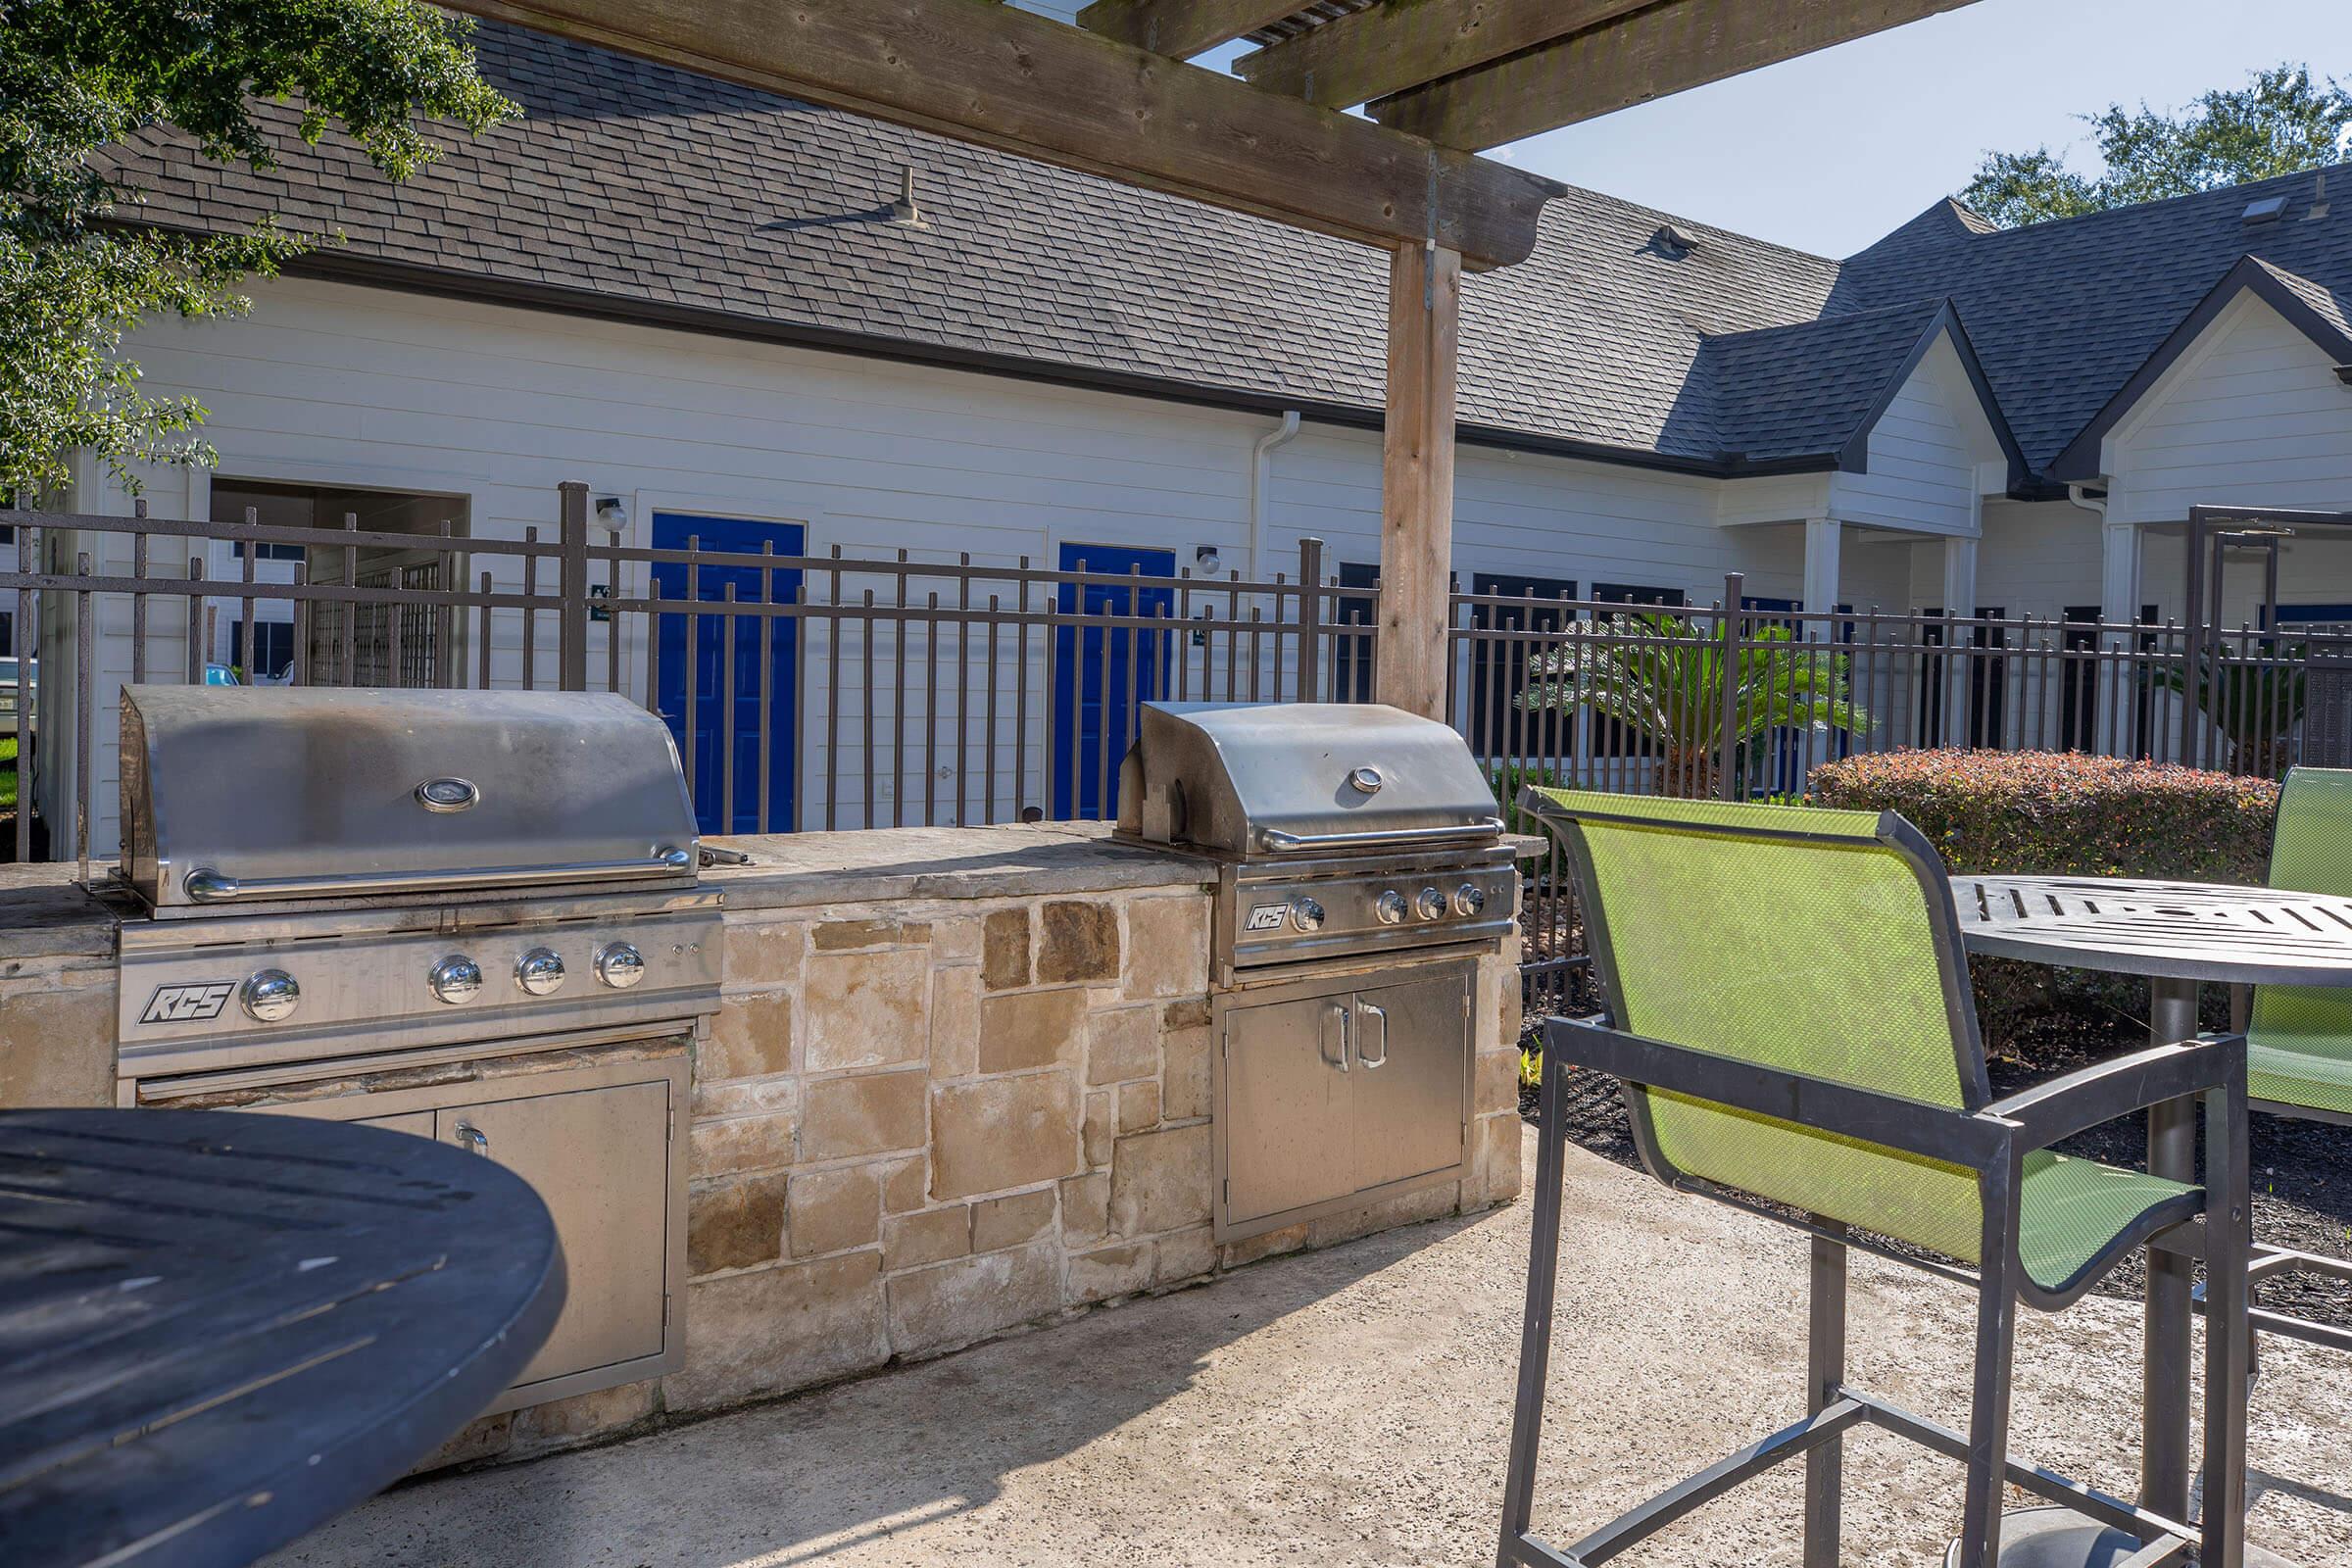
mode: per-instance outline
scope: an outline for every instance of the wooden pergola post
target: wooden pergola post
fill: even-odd
[[[1461,256],[1453,251],[1424,244],[1392,250],[1388,306],[1387,378],[1383,473],[1383,522],[1375,685],[1378,701],[1442,721],[1446,715],[1457,355]]]

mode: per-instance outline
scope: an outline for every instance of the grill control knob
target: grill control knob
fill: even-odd
[[[595,970],[598,978],[603,984],[615,989],[627,989],[636,985],[644,978],[646,965],[641,953],[631,944],[617,941],[600,950],[595,958]]]
[[[1434,920],[1442,918],[1447,911],[1448,904],[1444,894],[1435,887],[1422,889],[1417,898],[1415,907],[1419,917],[1424,920]]]
[[[560,989],[565,978],[565,968],[561,956],[550,949],[539,947],[526,952],[518,958],[515,968],[515,982],[526,993],[535,997],[549,996]]]
[[[483,982],[482,971],[477,963],[464,955],[451,955],[441,959],[431,970],[428,977],[429,986],[436,999],[446,1004],[457,1004],[471,1001],[480,993]]]
[[[244,981],[240,993],[240,1001],[245,1010],[255,1019],[266,1023],[280,1021],[292,1014],[298,1006],[301,989],[292,976],[282,969],[268,968],[256,972]]]
[[[1326,922],[1326,909],[1312,897],[1301,897],[1294,903],[1292,909],[1293,917],[1298,929],[1310,933],[1320,930]]]
[[[1452,901],[1454,911],[1461,916],[1474,916],[1481,912],[1486,903],[1486,894],[1478,885],[1470,883],[1465,883],[1456,889]]]
[[[1375,910],[1377,917],[1382,923],[1393,925],[1400,923],[1404,917],[1408,906],[1402,894],[1391,888],[1381,893],[1376,900]]]

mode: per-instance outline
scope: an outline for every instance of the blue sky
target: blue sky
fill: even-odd
[[[2087,128],[2070,117],[2118,101],[2172,108],[2214,86],[2240,86],[2249,71],[2286,61],[2310,64],[2317,74],[2352,78],[2352,4],[2331,0],[1980,0],[1977,4],[1843,46],[1522,142],[1506,151],[1521,167],[1745,233],[1832,256],[1849,255],[1967,181],[1986,150],[2074,145],[2080,168],[2097,164]]]
[[[1980,0],[1955,12],[1535,138],[1496,152],[1525,168],[1696,220],[1837,258],[1853,253],[1967,182],[1986,151],[2074,146],[2077,167],[2095,168],[2095,149],[2076,116],[2119,102],[2173,109],[2211,87],[2242,85],[2249,72],[2289,60],[2325,75],[2352,78],[2352,0]]]

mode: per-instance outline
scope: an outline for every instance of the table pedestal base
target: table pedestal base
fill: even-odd
[[[2143,1547],[2140,1540],[2062,1506],[2043,1506],[2004,1514],[2000,1568],[2120,1568]],[[2297,1568],[2290,1560],[2249,1544],[2244,1554],[2245,1568]],[[1956,1540],[1946,1553],[1945,1568],[1959,1568],[1959,1544]]]

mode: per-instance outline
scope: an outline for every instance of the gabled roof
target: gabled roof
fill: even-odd
[[[1948,296],[1965,319],[1993,388],[2033,470],[2043,473],[2243,258],[2253,255],[2326,292],[2352,291],[2352,168],[2340,167],[2009,230],[1985,230],[1954,204],[1942,203],[1842,264],[1826,309],[1832,314],[1866,310],[1930,294]],[[2278,220],[2249,225],[2242,217],[2249,204],[2275,195],[2287,199]],[[2323,177],[2337,195],[2326,216],[2310,219]]]
[[[1825,452],[1837,454],[1840,468],[1865,471],[1869,432],[1939,338],[1949,337],[1995,436],[2015,463],[2017,449],[1957,314],[1947,300],[1927,301],[1706,339],[1692,380],[1706,382],[1716,438],[1726,452],[1761,463]]]
[[[128,149],[126,172],[150,194],[143,217],[163,226],[217,230],[275,214],[290,226],[345,236],[299,265],[315,274],[1215,403],[1377,425],[1384,399],[1384,264],[1376,252],[1288,227],[746,89],[569,41],[486,23],[475,34],[484,74],[525,107],[527,119],[475,142],[457,135],[443,159],[406,186],[385,183],[347,141],[303,146],[292,110],[270,109],[282,167],[264,174],[219,167],[163,134]],[[2352,171],[2335,171],[2345,197],[2334,216],[2308,221],[2313,173],[2008,231],[1946,200],[1841,264],[1583,190],[1552,202],[1528,263],[1465,279],[1459,404],[1465,438],[1723,476],[1852,464],[1854,416],[1885,390],[1888,362],[1917,345],[1931,302],[1947,303],[2026,474],[2041,475],[2243,256],[2256,252],[2323,318],[2352,292]],[[892,223],[889,205],[911,167],[925,226]],[[2239,214],[2266,194],[2289,198],[2280,220],[2249,227]]]
[[[2253,256],[2243,257],[2179,324],[2049,466],[2053,479],[2089,480],[2102,474],[2102,442],[2172,366],[2181,358],[2230,304],[2247,293],[2264,301],[2338,365],[2352,364],[2352,321],[2348,321],[2343,300],[2330,290]]]

